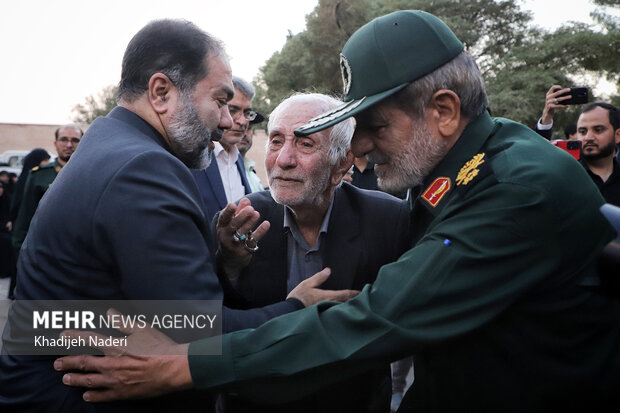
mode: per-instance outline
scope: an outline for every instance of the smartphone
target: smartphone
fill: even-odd
[[[574,157],[577,160],[579,160],[581,155],[581,141],[577,140],[555,140],[550,143],[564,150]]]
[[[572,87],[569,92],[556,96],[558,98],[569,95],[572,97],[569,99],[560,101],[559,103],[565,105],[569,105],[584,104],[588,102],[588,87]]]

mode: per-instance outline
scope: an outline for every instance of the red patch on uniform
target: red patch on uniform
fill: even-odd
[[[428,202],[432,207],[436,207],[444,195],[450,190],[451,186],[451,182],[449,178],[444,177],[440,177],[435,179],[424,192],[421,197]]]

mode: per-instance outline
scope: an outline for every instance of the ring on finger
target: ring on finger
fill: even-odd
[[[248,252],[253,253],[259,250],[258,241],[251,236],[251,233],[248,239],[247,237],[244,241],[244,247]]]
[[[236,242],[245,242],[245,241],[247,238],[248,237],[244,234],[240,234],[236,229],[233,234],[233,240]]]
[[[554,99],[554,104],[558,105],[557,104],[559,103],[558,99]]]

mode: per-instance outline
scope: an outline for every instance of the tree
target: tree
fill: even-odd
[[[118,87],[114,85],[106,86],[97,96],[92,95],[86,96],[84,104],[78,104],[73,107],[74,116],[72,117],[75,123],[90,124],[98,117],[105,116],[117,105],[117,97]]]
[[[315,91],[340,95],[342,89],[338,56],[346,41],[355,30],[374,18],[400,9],[421,9],[436,15],[446,22],[464,43],[467,51],[476,59],[487,82],[490,106],[494,115],[503,116],[531,125],[535,122],[543,108],[545,93],[552,84],[574,86],[580,79],[597,79],[603,76],[618,84],[620,54],[609,52],[618,50],[620,33],[618,21],[606,13],[606,7],[618,7],[618,0],[594,0],[600,6],[591,14],[597,23],[594,27],[579,23],[569,23],[552,33],[530,26],[532,15],[520,9],[519,0],[321,0],[313,12],[306,17],[306,30],[295,35],[290,34],[283,48],[268,60],[255,81],[257,96],[255,103],[258,110],[267,114],[284,98],[296,91]],[[557,115],[559,127],[575,118],[574,109]],[[612,101],[619,99],[616,88]]]

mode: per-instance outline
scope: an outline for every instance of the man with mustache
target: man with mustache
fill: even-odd
[[[206,168],[214,140],[218,140],[223,130],[233,126],[227,105],[233,96],[230,65],[220,42],[185,20],[158,20],[148,24],[131,39],[124,54],[117,107],[107,116],[96,120],[84,136],[79,149],[61,171],[41,202],[21,250],[15,296],[18,301],[33,300],[184,300],[184,315],[205,311],[205,300],[222,300],[222,291],[215,273],[213,258],[207,246],[211,235],[201,207],[200,193],[188,168]],[[82,399],[82,391],[65,387],[52,368],[53,358],[30,353],[26,356],[9,354],[21,340],[18,309],[13,305],[3,336],[5,354],[0,359],[0,411],[17,411],[94,411]],[[289,295],[289,299],[261,309],[245,310],[222,310],[222,331],[231,331],[255,326],[274,316],[299,309],[317,297],[341,299],[339,295],[321,291],[303,295],[313,289],[307,284]],[[170,411],[179,401],[158,400],[94,407],[106,411]],[[213,404],[184,396],[183,410],[207,410]],[[256,238],[262,237],[257,229]]]
[[[251,188],[246,176],[243,159],[236,145],[244,136],[251,122],[255,120],[258,114],[252,110],[251,103],[255,93],[254,88],[247,81],[233,75],[234,95],[228,105],[232,120],[232,126],[223,132],[221,139],[215,143],[213,154],[213,162],[205,169],[191,171],[199,188],[204,205],[205,215],[208,220],[212,219],[214,215],[225,207],[228,203],[237,201],[244,195],[252,192]]]
[[[483,77],[475,62],[465,51],[465,46],[441,20],[423,11],[403,10],[375,19],[357,30],[346,43],[340,57],[346,103],[296,129],[296,137],[310,136],[354,116],[357,124],[351,144],[354,155],[371,157],[382,189],[410,188],[412,247],[395,262],[382,266],[375,282],[345,304],[324,303],[276,318],[258,328],[223,335],[224,353],[221,357],[202,357],[197,354],[214,340],[210,339],[184,344],[165,342],[153,330],[136,331],[131,342],[151,337],[154,342],[187,354],[167,360],[171,363],[162,370],[160,357],[124,356],[122,365],[114,357],[79,356],[57,360],[55,368],[84,371],[66,373],[64,381],[71,386],[88,386],[85,398],[92,401],[150,395],[187,388],[224,388],[274,401],[289,395],[301,396],[382,363],[415,354],[415,380],[398,410],[404,412],[605,412],[620,411],[620,303],[595,289],[599,254],[612,238],[613,230],[599,210],[604,200],[584,169],[568,154],[556,149],[528,127],[506,119],[490,117]]]
[[[607,202],[620,207],[620,167],[615,156],[617,147],[620,142],[620,115],[617,108],[610,104],[602,102],[595,102],[584,107],[578,119],[577,126],[577,139],[582,142],[581,162]]]
[[[260,249],[252,255],[233,241],[234,230],[244,233],[252,229],[251,224],[236,216],[226,228],[217,228],[223,250],[239,252],[236,259],[250,263],[239,272],[230,274],[230,288],[225,288],[225,304],[237,308],[260,307],[282,301],[300,283],[326,267],[331,269],[331,276],[322,287],[337,290],[347,289],[360,290],[366,285],[373,282],[380,267],[397,259],[409,246],[409,210],[406,202],[381,192],[362,190],[342,181],[343,174],[351,167],[353,157],[349,147],[354,127],[352,119],[307,137],[294,137],[294,130],[315,116],[339,106],[342,102],[329,96],[320,94],[297,94],[286,99],[275,108],[269,117],[267,146],[265,163],[270,190],[248,195],[251,205],[270,225],[270,229],[260,242]],[[225,412],[325,412],[384,412],[388,410],[391,393],[389,382],[389,365],[385,365],[294,402],[276,406],[256,404],[242,397],[227,395]]]

